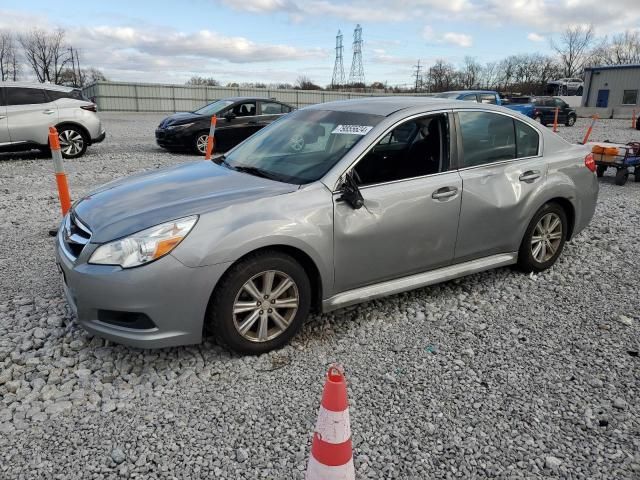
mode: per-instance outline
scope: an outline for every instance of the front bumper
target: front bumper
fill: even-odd
[[[185,135],[184,131],[177,131],[161,128],[157,128],[155,132],[156,143],[160,146],[164,148],[187,148],[189,140],[192,137],[189,135]]]
[[[215,285],[228,266],[228,263],[192,268],[186,266],[170,254],[152,263],[135,268],[125,269],[116,266],[94,265],[85,263],[98,245],[88,244],[76,260],[71,257],[64,245],[61,227],[56,240],[56,260],[62,273],[63,286],[68,303],[75,312],[80,325],[91,333],[125,345],[144,348],[157,348],[198,343],[202,340],[203,324],[209,299]],[[122,312],[145,315],[153,322],[143,328],[131,328],[102,321],[104,312]]]

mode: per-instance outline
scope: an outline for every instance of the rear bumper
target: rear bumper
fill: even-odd
[[[116,266],[96,265],[87,264],[86,260],[98,245],[89,244],[76,260],[71,259],[63,245],[61,228],[56,241],[56,260],[61,270],[64,293],[71,308],[75,311],[79,324],[88,331],[98,336],[126,345],[143,348],[159,348],[198,343],[202,340],[203,324],[209,299],[215,285],[229,264],[221,264],[192,268],[186,266],[171,255],[137,268],[125,269]],[[132,324],[135,328],[114,323],[113,318],[120,315],[147,319],[141,324]]]
[[[104,130],[102,130],[100,134],[96,137],[91,139],[91,144],[94,144],[99,143],[105,140],[106,136],[106,131]]]

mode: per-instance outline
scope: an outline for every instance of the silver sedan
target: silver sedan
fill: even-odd
[[[525,272],[542,271],[556,263],[565,243],[587,226],[594,213],[598,190],[594,160],[585,147],[569,144],[547,129],[514,112],[498,107],[430,98],[386,97],[327,103],[295,111],[257,133],[223,156],[147,173],[104,185],[77,202],[64,220],[57,237],[57,261],[61,269],[65,293],[82,326],[93,333],[124,344],[152,348],[200,342],[205,330],[234,351],[257,354],[283,346],[295,334],[311,311],[324,312],[497,267],[516,264]]]

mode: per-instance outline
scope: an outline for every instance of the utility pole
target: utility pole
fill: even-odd
[[[421,86],[421,75],[422,67],[420,64],[420,58],[417,63],[417,65],[414,65],[415,71],[415,91],[417,94],[418,90],[420,84]]]

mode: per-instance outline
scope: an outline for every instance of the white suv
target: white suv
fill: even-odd
[[[42,150],[48,150],[48,128],[53,125],[58,129],[62,153],[65,158],[77,158],[84,154],[88,145],[100,142],[105,139],[105,132],[96,113],[96,105],[83,97],[80,90],[72,88],[49,84],[14,82],[0,82],[0,151],[15,151],[36,148]]]

